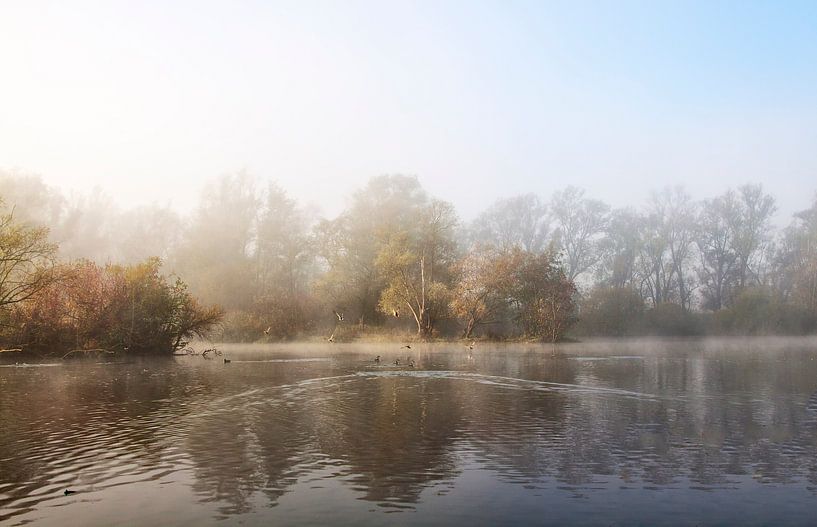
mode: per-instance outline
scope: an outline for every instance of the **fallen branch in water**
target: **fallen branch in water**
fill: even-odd
[[[194,351],[192,348],[184,348],[181,352],[173,353],[174,356],[201,356],[204,358],[208,358],[207,355],[209,353],[213,353],[218,356],[222,355],[221,351],[214,347],[213,348],[209,348],[199,352]]]
[[[61,357],[64,359],[75,353],[83,353],[87,354],[90,353],[103,354],[101,353],[108,354],[113,354],[117,353],[113,350],[109,350],[101,348],[97,348],[93,349],[79,349],[71,350]]]

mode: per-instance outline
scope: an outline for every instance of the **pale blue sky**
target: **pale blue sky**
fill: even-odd
[[[339,212],[349,192],[375,174],[414,173],[431,192],[454,203],[467,219],[499,197],[530,191],[546,196],[569,183],[587,188],[590,194],[616,205],[640,204],[650,190],[683,182],[696,197],[707,197],[744,182],[762,182],[778,199],[785,214],[806,207],[817,188],[817,2],[173,2],[48,2],[0,0],[0,166],[39,173],[51,184],[82,190],[101,185],[123,205],[167,200],[168,193],[184,208],[205,179],[243,167],[262,178],[274,178],[297,198],[320,205],[327,215]]]

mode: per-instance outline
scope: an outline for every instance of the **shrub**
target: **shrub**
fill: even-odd
[[[132,354],[170,353],[185,346],[191,338],[203,335],[222,318],[222,309],[215,307],[203,308],[189,293],[185,284],[180,279],[170,280],[160,274],[160,259],[150,259],[140,264],[128,266],[107,265],[103,267],[87,261],[61,265],[60,280],[15,308],[11,316],[18,322],[16,329],[4,335],[4,340],[28,350],[43,353],[62,353],[74,349],[101,349],[109,351],[126,351]]]

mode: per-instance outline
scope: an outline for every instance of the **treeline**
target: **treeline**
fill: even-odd
[[[190,294],[181,279],[172,280],[161,273],[159,258],[151,258],[139,264],[123,265],[100,265],[88,260],[61,261],[58,257],[58,246],[48,240],[48,229],[15,220],[15,206],[0,214],[0,345],[4,353],[20,352],[68,356],[74,354],[146,354],[171,353],[186,346],[191,338],[204,336],[210,328],[221,320],[223,313],[219,307],[204,308]]]
[[[530,194],[499,200],[470,223],[460,221],[452,205],[429,196],[414,176],[378,176],[350,195],[346,209],[334,219],[323,219],[298,204],[274,183],[263,184],[246,173],[229,174],[210,182],[190,215],[156,206],[117,212],[101,192],[67,199],[34,177],[6,172],[0,179],[0,192],[9,204],[16,203],[15,216],[34,225],[47,225],[64,258],[131,264],[152,256],[162,257],[166,270],[176,273],[204,303],[221,305],[227,313],[218,338],[229,340],[286,339],[318,334],[343,339],[367,332],[413,331],[421,335],[524,337],[558,340],[570,332],[576,335],[802,334],[817,331],[817,199],[780,231],[771,224],[776,201],[758,185],[747,185],[704,201],[695,201],[680,187],[653,193],[643,207],[616,209],[570,186],[546,199]]]

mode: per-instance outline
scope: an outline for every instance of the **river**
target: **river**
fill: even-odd
[[[344,344],[218,345],[224,356],[30,362],[5,355],[0,363],[0,524],[7,525],[511,525],[810,525],[817,519],[817,341],[801,339],[717,339],[713,340],[641,340],[550,345],[476,344],[472,351],[460,344]]]

